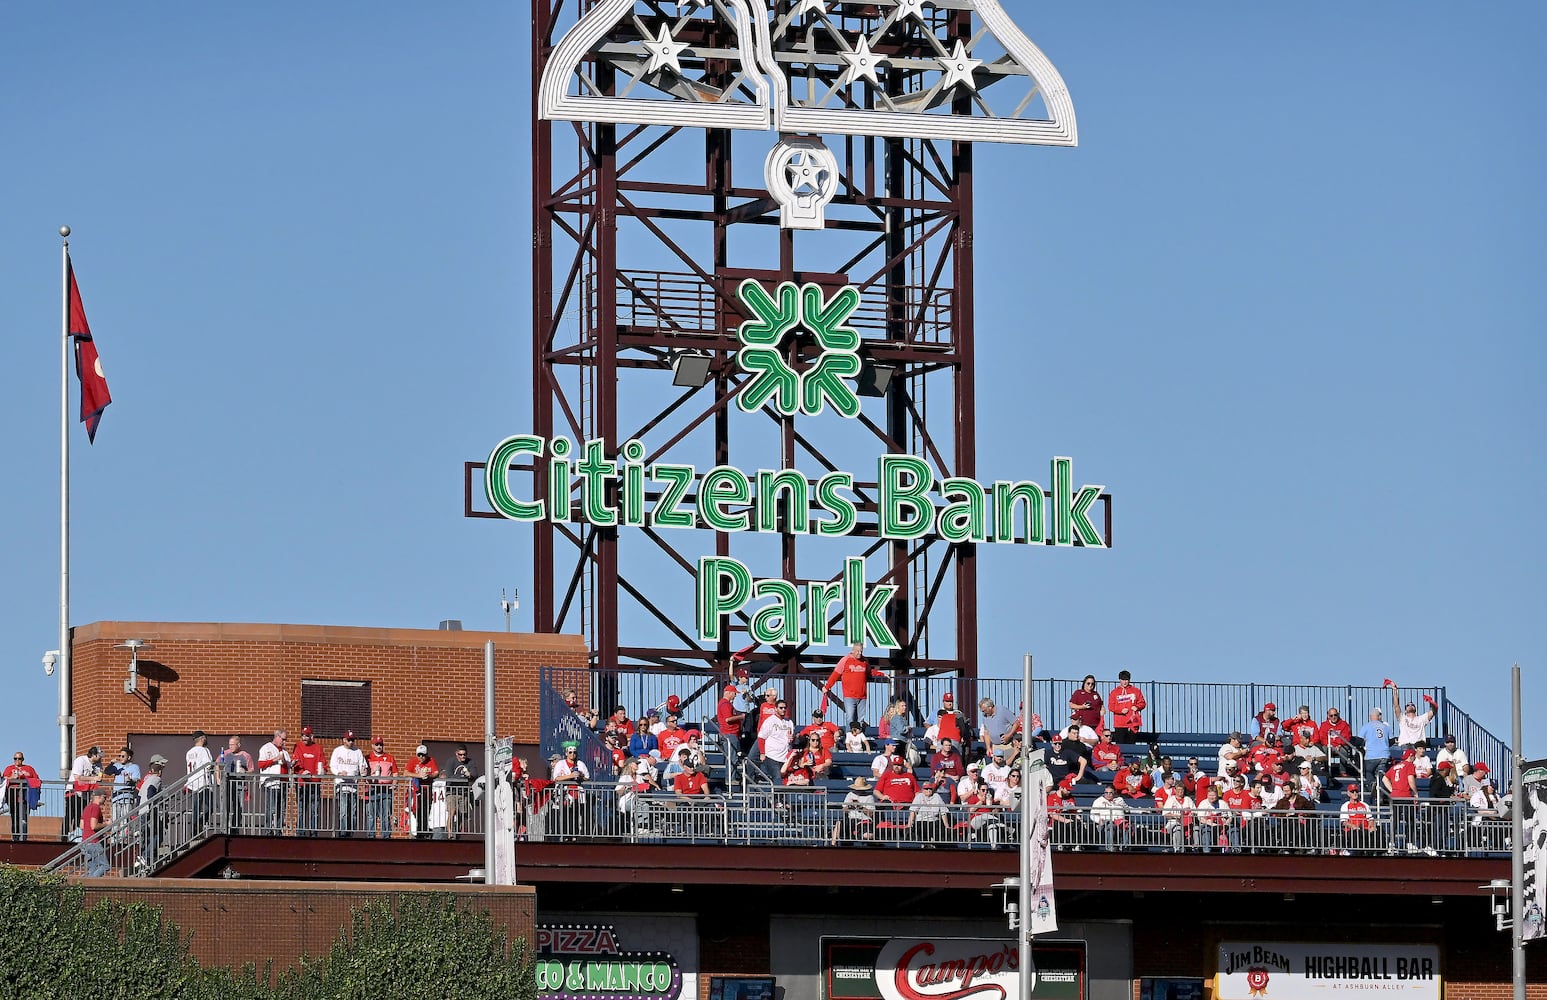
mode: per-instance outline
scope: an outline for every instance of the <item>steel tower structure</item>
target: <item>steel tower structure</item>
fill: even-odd
[[[1073,146],[1074,116],[1056,71],[1012,26],[995,0],[534,0],[532,37],[533,103],[532,433],[547,439],[604,440],[609,458],[630,438],[645,442],[649,460],[825,472],[872,467],[881,452],[925,457],[941,476],[976,476],[973,138]],[[884,613],[900,647],[882,654],[896,672],[977,675],[978,583],[975,547],[930,536],[907,543],[877,536],[874,475],[856,480],[861,525],[842,542],[792,532],[758,536],[547,521],[533,525],[534,629],[584,632],[600,671],[723,666],[746,641],[744,616],[716,643],[701,642],[688,626],[698,556],[734,556],[764,575],[796,583],[836,579],[845,557],[864,556],[868,581],[899,586]],[[857,288],[861,302],[850,323],[862,335],[861,414],[853,420],[738,411],[737,327],[746,319],[735,289],[746,278]],[[844,648],[800,645],[756,648],[750,663],[782,673],[826,673]],[[782,348],[792,369],[806,369],[819,348],[800,331]],[[769,153],[781,137],[817,136],[815,155]],[[803,189],[818,218],[792,224],[784,212]],[[988,88],[1016,93],[991,107]],[[543,461],[531,469],[540,490],[547,470]]]

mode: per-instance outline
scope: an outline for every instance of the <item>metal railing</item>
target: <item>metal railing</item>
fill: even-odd
[[[89,792],[74,792],[72,781],[42,779],[38,789],[5,788],[0,806],[0,839],[43,841],[71,839],[72,831],[78,831],[81,813],[89,801]]]
[[[525,838],[536,841],[792,846],[876,845],[1010,850],[1019,844],[1019,814],[1013,809],[928,803],[897,807],[883,801],[858,811],[820,788],[768,788],[704,795],[636,791],[604,783],[582,786],[548,786],[534,796]],[[1509,824],[1505,819],[1483,816],[1461,804],[1420,802],[1413,806],[1371,807],[1368,829],[1345,829],[1340,814],[1330,811],[1187,812],[1128,807],[1119,822],[1110,822],[1088,806],[1053,812],[1050,827],[1053,849],[1158,852],[1347,855],[1485,856],[1506,853]]]
[[[169,784],[146,804],[112,808],[109,822],[93,841],[79,843],[44,867],[49,871],[62,869],[74,874],[148,876],[209,836],[228,834],[291,837],[430,839],[481,838],[483,834],[482,779],[473,784],[399,776],[343,779],[297,775],[269,776],[253,773],[222,776],[214,764]],[[518,816],[524,816],[524,786],[517,800]]]
[[[1392,726],[1390,688],[1343,685],[1202,684],[1136,680],[1148,700],[1143,730],[1157,734],[1164,748],[1167,735],[1226,734],[1235,729],[1251,735],[1253,717],[1267,701],[1278,705],[1280,718],[1292,718],[1301,703],[1310,706],[1312,718],[1321,723],[1329,707],[1337,707],[1356,736],[1372,708],[1380,708]],[[604,691],[629,708],[632,717],[676,694],[683,702],[683,723],[696,725],[713,718],[725,674],[651,672],[589,673],[589,690]],[[900,695],[908,700],[911,735],[921,736],[948,691],[974,733],[978,724],[978,704],[984,697],[994,700],[998,711],[1015,718],[1021,701],[1021,683],[1013,678],[914,677]],[[1485,761],[1496,776],[1508,774],[1510,748],[1448,699],[1446,688],[1403,688],[1404,698],[1428,693],[1439,706],[1427,732],[1433,740],[1451,731],[1472,762]],[[798,678],[753,674],[749,681],[754,701],[768,685],[777,688],[790,705],[789,717],[802,727],[822,700],[821,684],[827,675]],[[1069,721],[1068,701],[1081,680],[1048,678],[1034,680],[1031,712],[1041,716],[1045,727],[1054,728]],[[866,724],[875,727],[889,701],[900,694],[890,682],[870,681],[862,711]],[[581,674],[545,670],[545,678],[557,688],[588,690]],[[555,733],[561,714],[549,714],[546,700],[542,717],[543,733]],[[1117,683],[1115,679],[1098,679],[1098,690],[1104,697]],[[839,712],[830,705],[827,717],[838,722]],[[604,719],[613,705],[597,706]],[[562,708],[562,698],[552,702]]]

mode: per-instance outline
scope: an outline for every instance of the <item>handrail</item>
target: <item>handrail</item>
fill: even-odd
[[[182,777],[168,783],[147,803],[137,803],[128,810],[111,809],[110,821],[90,839],[84,831],[79,842],[44,866],[44,872],[64,871],[74,874],[104,874],[115,869],[122,875],[145,874],[160,861],[159,854],[164,847],[168,861],[214,831],[216,814],[225,812],[215,808],[222,783],[215,764],[211,762]],[[189,805],[193,806],[191,820],[185,827],[171,822],[173,816],[183,814]]]

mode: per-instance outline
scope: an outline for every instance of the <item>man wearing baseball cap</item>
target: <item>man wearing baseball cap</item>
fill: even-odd
[[[908,808],[907,836],[910,841],[927,846],[932,846],[947,839],[950,831],[948,822],[949,808],[939,789],[941,782],[939,778],[930,778],[923,786]]]
[[[1452,733],[1446,733],[1443,738],[1443,745],[1436,757],[1436,763],[1450,762],[1453,766],[1457,780],[1466,776],[1470,770],[1470,762],[1464,751],[1458,748],[1456,736]]]
[[[744,752],[741,737],[741,733],[746,714],[737,710],[735,703],[739,690],[733,683],[724,686],[716,711],[716,725],[720,735],[722,748],[725,754],[727,763],[733,776],[737,773],[737,766]]]
[[[1393,840],[1388,853],[1396,853],[1400,845],[1404,844],[1408,853],[1419,853],[1417,816],[1417,785],[1414,749],[1403,750],[1400,757],[1382,777],[1381,784],[1392,803],[1393,815]]]
[[[320,777],[324,772],[327,763],[322,746],[316,742],[312,727],[302,726],[300,742],[292,748],[292,770],[298,776],[296,780],[297,808],[297,835],[304,837],[316,837],[320,830],[320,810],[321,790]]]
[[[369,777],[365,836],[381,839],[390,838],[393,825],[393,786],[398,769],[395,757],[386,750],[384,735],[378,734],[373,737],[371,751],[367,758],[367,766]]]
[[[361,790],[358,779],[367,772],[367,764],[363,752],[357,748],[355,733],[351,730],[344,733],[340,745],[333,750],[330,761],[330,773],[335,776],[334,795],[337,813],[336,836],[343,838],[352,837],[359,826]]]

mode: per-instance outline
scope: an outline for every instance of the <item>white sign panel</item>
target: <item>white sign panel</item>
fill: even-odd
[[[1214,1000],[1351,1000],[1356,997],[1367,1000],[1373,992],[1394,1000],[1440,1000],[1442,982],[1438,947],[1430,945],[1363,945],[1332,943],[1301,943],[1225,941],[1219,945]]]
[[[1523,913],[1521,919],[1522,939],[1528,941],[1547,938],[1547,760],[1528,763],[1522,775],[1524,798],[1522,813],[1524,835],[1521,849],[1523,853]]]

